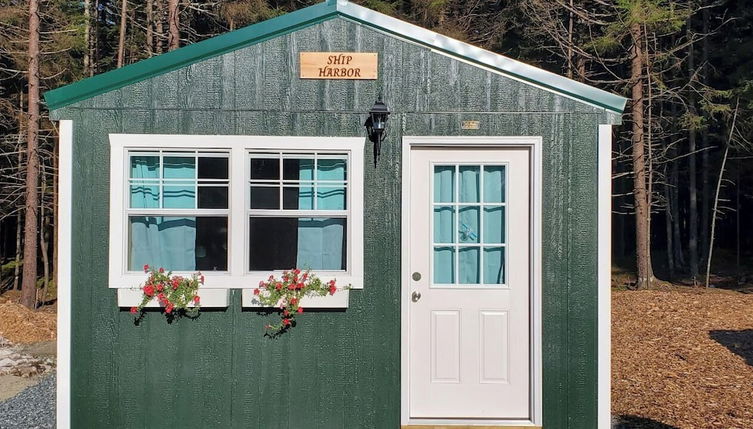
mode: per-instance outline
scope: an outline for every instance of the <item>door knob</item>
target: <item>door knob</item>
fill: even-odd
[[[414,303],[420,300],[421,298],[421,293],[416,291],[412,292],[411,298]]]

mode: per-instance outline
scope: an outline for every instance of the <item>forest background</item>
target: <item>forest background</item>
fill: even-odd
[[[753,200],[753,146],[750,142],[753,123],[753,4],[740,0],[355,0],[359,4],[461,40],[630,98],[622,126],[616,127],[613,151],[613,255],[616,267],[629,274],[625,284],[631,288],[654,288],[670,282],[696,286],[738,288],[752,280]],[[54,300],[56,288],[57,128],[49,119],[42,92],[316,3],[308,0],[0,0],[0,290],[22,289],[21,302],[31,309]]]

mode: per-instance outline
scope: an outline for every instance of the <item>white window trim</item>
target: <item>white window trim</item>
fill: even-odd
[[[127,272],[125,266],[127,227],[125,212],[127,201],[125,189],[127,152],[131,150],[150,149],[226,150],[230,152],[230,180],[228,240],[228,271],[220,273],[204,272],[205,284],[200,288],[225,290],[211,293],[212,298],[208,300],[202,296],[202,306],[226,307],[228,303],[227,289],[243,289],[243,305],[258,307],[253,301],[253,290],[272,273],[247,272],[248,254],[246,250],[248,230],[247,211],[248,153],[254,151],[330,151],[345,152],[349,154],[348,199],[348,269],[344,272],[316,272],[323,281],[335,279],[339,285],[357,289],[363,289],[363,164],[365,139],[361,137],[256,136],[199,135],[122,134],[110,134],[110,222],[109,245],[109,288],[134,290],[145,280],[142,272]],[[347,307],[348,295],[347,289],[325,298],[306,298],[308,308],[338,308]],[[133,299],[139,295],[119,290],[119,306],[129,306],[139,304]]]

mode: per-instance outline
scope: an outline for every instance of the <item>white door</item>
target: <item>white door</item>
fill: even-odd
[[[411,418],[460,419],[531,419],[530,306],[530,150],[522,148],[471,149],[416,148],[411,150],[410,183],[410,269],[409,292],[411,296],[409,353],[410,364],[409,409]]]

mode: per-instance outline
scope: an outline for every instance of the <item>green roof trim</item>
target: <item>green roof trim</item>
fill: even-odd
[[[328,0],[322,3],[255,24],[114,70],[79,81],[45,93],[45,99],[50,110],[55,110],[92,97],[229,52],[313,25],[340,16],[409,41],[420,44],[556,93],[621,114],[628,99],[576,81],[445,36],[429,30],[351,3],[346,0]]]

